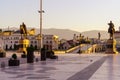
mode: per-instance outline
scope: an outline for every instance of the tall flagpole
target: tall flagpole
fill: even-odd
[[[42,9],[42,0],[40,0],[40,12],[39,10],[40,16],[40,51],[41,57],[41,61],[45,61],[46,59],[46,54],[47,53],[43,52],[42,53],[43,49],[42,50],[41,52],[41,49],[43,46],[42,41],[43,37],[42,39],[43,35],[42,37],[42,15],[44,12]]]
[[[41,53],[42,43],[42,0],[40,0],[40,51]]]
[[[38,11],[40,14],[40,45],[39,43],[40,51],[41,54],[41,50],[43,46],[43,42],[42,39],[43,39],[42,36],[43,38],[42,33],[42,15],[44,12],[44,10],[42,10],[42,0],[40,0],[40,11]]]
[[[40,46],[40,51],[41,53],[42,43],[42,14],[44,11],[42,9],[42,0],[40,0],[40,12],[39,10],[40,16],[40,41],[39,48]]]

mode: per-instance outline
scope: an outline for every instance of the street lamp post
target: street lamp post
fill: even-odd
[[[40,11],[38,11],[40,14],[40,46],[39,44],[40,49],[41,59],[41,61],[45,61],[46,60],[46,56],[45,49],[41,48],[43,47],[42,44],[42,13],[44,13],[44,11],[42,9],[42,0],[40,0]]]
[[[44,11],[42,9],[42,0],[40,0],[40,11],[38,11],[40,14],[40,40],[39,38],[40,44],[39,45],[40,51],[41,53],[42,43],[42,13],[44,13]]]
[[[39,10],[40,16],[40,51],[41,53],[42,43],[42,0],[40,0],[40,12]]]
[[[41,53],[42,43],[42,0],[40,0],[40,51]]]

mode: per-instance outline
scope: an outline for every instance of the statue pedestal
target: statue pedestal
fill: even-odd
[[[110,54],[118,54],[118,51],[116,49],[116,40],[114,39],[108,39],[107,42],[106,46],[107,48],[105,53]]]
[[[29,40],[27,39],[20,39],[19,42],[19,50],[16,52],[22,52],[23,54],[23,50],[26,54],[27,52],[27,50],[26,50],[29,45]]]

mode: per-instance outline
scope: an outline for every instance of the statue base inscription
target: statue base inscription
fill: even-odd
[[[106,46],[107,46],[106,52],[104,53],[111,54],[118,54],[118,51],[116,49],[116,40],[114,39],[108,39],[107,42]]]

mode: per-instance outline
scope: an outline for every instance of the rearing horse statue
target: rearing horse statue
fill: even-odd
[[[27,29],[25,23],[24,25],[24,21],[21,26],[20,24],[20,29],[21,37],[22,39],[22,34],[26,39],[27,37]]]
[[[108,22],[109,28],[108,29],[108,33],[110,33],[110,39],[113,39],[114,38],[115,28],[114,30],[114,25],[111,20],[109,24]]]

